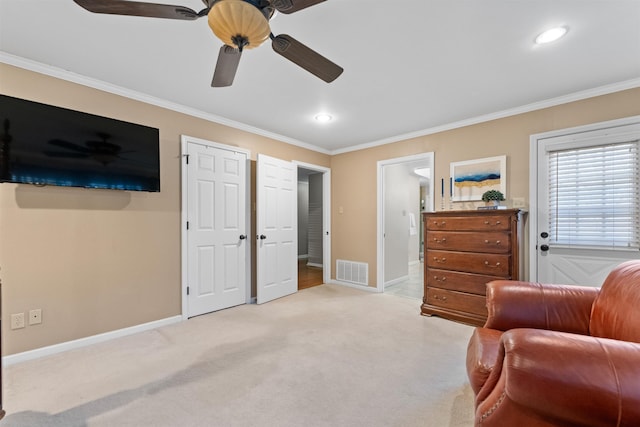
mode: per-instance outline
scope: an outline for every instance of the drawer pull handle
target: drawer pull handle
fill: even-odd
[[[495,245],[501,245],[501,241],[500,240],[496,240],[498,241],[495,241]],[[486,244],[490,244],[492,243],[488,240],[485,240],[484,243]]]
[[[438,276],[434,276],[434,280],[438,282],[444,282],[446,281],[446,277],[442,276],[444,277],[439,278]]]
[[[500,266],[500,262],[496,262],[496,264],[495,265],[491,265],[490,266],[489,261],[485,261],[484,264],[489,267],[492,268],[498,268]]]
[[[443,257],[443,258],[434,257],[433,260],[437,263],[444,263],[446,262],[446,258]]]
[[[439,297],[441,296],[435,295],[434,298],[435,300],[439,300],[443,301],[443,302],[447,300],[447,297],[445,296]]]
[[[501,224],[501,221],[496,221],[495,224],[493,224],[489,221],[484,221],[484,224],[487,225],[493,226],[497,226]]]
[[[444,243],[446,242],[446,238],[439,239],[437,238],[433,238],[434,242],[439,243]]]
[[[437,226],[444,226],[446,225],[446,221],[440,221],[442,222],[434,221],[434,225]]]

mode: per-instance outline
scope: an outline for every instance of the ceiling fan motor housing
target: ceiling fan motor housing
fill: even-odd
[[[241,50],[245,48],[250,49],[258,46],[268,39],[271,31],[269,25],[268,20],[258,8],[251,3],[241,0],[222,0],[215,3],[208,14],[208,23],[213,32],[221,41],[227,45],[236,47]]]

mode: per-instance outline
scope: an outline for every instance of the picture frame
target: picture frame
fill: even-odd
[[[499,156],[463,161],[450,163],[450,196],[452,201],[481,201],[483,193],[490,190],[498,190],[506,197],[506,155]]]

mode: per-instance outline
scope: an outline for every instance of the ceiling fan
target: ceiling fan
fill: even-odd
[[[214,33],[224,44],[220,49],[211,87],[229,87],[233,82],[243,50],[257,47],[269,38],[272,42],[272,47],[274,51],[328,83],[334,80],[343,72],[342,68],[287,34],[274,36],[269,27],[269,21],[276,11],[286,14],[290,14],[322,2],[326,0],[202,0],[206,7],[199,12],[182,6],[124,0],[74,0],[78,5],[91,12],[95,13],[189,20],[194,20],[208,15],[208,23]]]

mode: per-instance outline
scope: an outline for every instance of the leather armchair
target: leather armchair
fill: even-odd
[[[495,281],[487,284],[488,319],[483,327],[475,329],[469,343],[467,355],[467,370],[471,386],[476,396],[475,426],[555,427],[560,426],[640,426],[640,261],[631,261],[622,264],[611,272],[601,288],[511,281]]]

